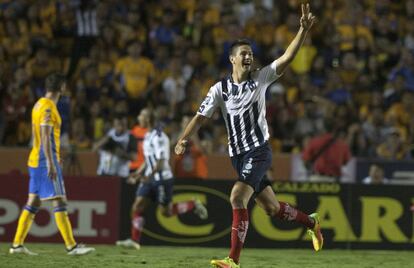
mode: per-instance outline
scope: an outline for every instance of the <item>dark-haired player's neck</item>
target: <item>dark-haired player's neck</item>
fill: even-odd
[[[250,71],[244,70],[242,68],[238,69],[239,68],[233,68],[233,71],[231,75],[234,82],[234,83],[239,84],[247,80],[248,80]]]
[[[52,100],[56,105],[59,100],[60,96],[60,92],[49,92],[51,91],[47,92],[46,93],[44,97],[51,100]]]

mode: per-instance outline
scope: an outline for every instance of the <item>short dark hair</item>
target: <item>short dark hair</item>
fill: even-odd
[[[61,89],[62,85],[66,82],[66,78],[63,74],[59,73],[53,73],[49,75],[48,75],[45,81],[45,87],[47,92],[59,92]]]
[[[236,40],[231,44],[229,52],[230,55],[234,55],[235,52],[237,48],[244,45],[248,45],[248,46],[252,47],[251,42],[249,40],[245,39],[238,39]]]

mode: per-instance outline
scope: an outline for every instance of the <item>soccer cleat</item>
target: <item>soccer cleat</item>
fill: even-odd
[[[38,255],[38,254],[31,251],[24,246],[22,245],[20,245],[16,247],[12,246],[9,250],[9,254],[22,254],[34,256]]]
[[[235,263],[232,258],[228,257],[224,258],[226,259],[218,260],[211,260],[211,263],[212,267],[221,268],[240,268],[240,265]]]
[[[90,253],[96,250],[94,249],[96,248],[88,247],[84,246],[86,245],[80,244],[76,244],[74,247],[69,250],[66,251],[68,251],[67,255],[71,255],[76,256],[85,255]]]
[[[208,213],[207,209],[202,203],[199,199],[195,199],[194,201],[195,205],[194,212],[200,219],[204,220],[208,218]]]
[[[120,240],[116,242],[116,245],[119,246],[127,248],[136,248],[134,249],[139,250],[141,248],[140,244],[131,239],[128,239],[124,240]]]
[[[312,229],[308,229],[307,231],[309,235],[310,235],[312,239],[313,245],[315,251],[319,251],[322,249],[323,245],[323,236],[320,229],[320,221],[319,216],[316,212],[308,216],[313,219],[315,223],[314,227]]]

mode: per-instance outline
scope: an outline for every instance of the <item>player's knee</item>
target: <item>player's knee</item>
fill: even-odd
[[[143,213],[145,210],[145,206],[144,202],[138,202],[140,201],[136,202],[135,202],[132,207],[132,213]]]
[[[61,207],[59,208],[65,207],[67,206],[67,202],[66,201],[61,199],[56,199],[58,200],[55,200],[52,202],[54,207]]]
[[[267,205],[264,209],[267,215],[271,216],[271,217],[275,216],[279,212],[280,208],[279,204],[269,204],[271,205]]]
[[[38,198],[37,200],[30,200],[27,202],[27,206],[28,205],[32,207],[39,207],[41,206],[41,202]]]
[[[246,202],[243,197],[244,196],[238,195],[233,195],[230,197],[230,201],[233,208],[245,208],[246,206]]]
[[[37,197],[29,197],[29,199],[27,201],[27,205],[31,206],[32,207],[39,207],[41,206],[41,202],[40,198],[36,196]]]
[[[139,204],[134,204],[132,207],[132,213],[140,213],[144,212],[143,206]]]

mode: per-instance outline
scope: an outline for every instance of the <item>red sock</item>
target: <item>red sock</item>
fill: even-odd
[[[289,205],[288,203],[284,202],[279,202],[280,206],[279,212],[275,215],[279,218],[283,220],[290,221],[295,221],[302,224],[308,228],[313,228],[314,226],[314,222],[310,219],[308,215],[297,209]]]
[[[229,255],[229,257],[233,259],[236,263],[239,263],[239,259],[240,255],[246,236],[248,228],[249,222],[248,212],[247,209],[233,209],[233,218],[231,236],[231,249]]]
[[[182,202],[174,203],[172,207],[172,215],[183,214],[189,212],[193,210],[195,206],[195,202],[193,201],[184,201],[186,202]]]
[[[131,226],[131,237],[134,241],[139,243],[145,220],[143,216],[138,212],[134,212],[132,219]]]

